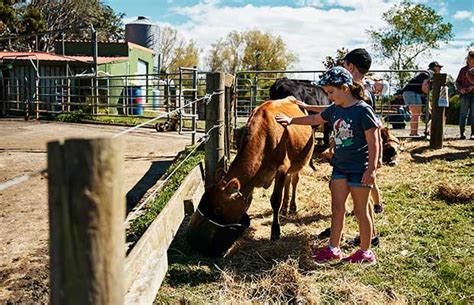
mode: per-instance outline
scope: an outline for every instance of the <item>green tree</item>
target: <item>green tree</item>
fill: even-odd
[[[440,48],[442,44],[446,44],[453,38],[452,27],[451,23],[444,23],[442,17],[433,9],[423,4],[415,4],[409,1],[404,1],[383,13],[382,19],[386,22],[386,26],[377,30],[371,29],[367,31],[370,36],[373,48],[378,56],[385,62],[389,64],[390,69],[398,70],[411,69],[417,69],[416,59],[429,57],[432,51]],[[396,77],[402,86],[410,77],[409,73],[397,73]]]
[[[35,32],[44,31],[46,28],[45,23],[41,16],[40,12],[35,8],[25,4],[24,1],[15,0],[17,1],[6,0],[0,3],[0,37],[8,37]],[[35,45],[35,40],[31,38],[24,38],[16,41],[7,40],[0,41],[0,48],[3,49],[7,48],[12,49],[22,49],[24,48],[28,50],[33,49]]]
[[[221,39],[212,45],[207,58],[207,64],[211,70],[219,70],[230,73],[233,73],[238,70],[285,70],[294,64],[297,60],[296,55],[288,50],[284,42],[280,36],[255,30],[240,32],[234,31],[228,34],[225,39]]]
[[[177,71],[181,67],[192,67],[198,65],[199,51],[194,41],[188,41],[175,29],[171,27],[164,27],[160,29],[161,64],[161,72],[168,72]]]
[[[182,48],[178,48],[175,52],[176,56],[174,61],[168,70],[175,71],[179,70],[179,67],[192,67],[198,65],[199,57],[199,50],[194,41],[191,40],[185,44]]]
[[[349,50],[343,47],[341,49],[337,49],[336,52],[336,56],[334,57],[330,56],[326,56],[325,60],[322,62],[326,70],[336,66],[342,66],[344,59],[344,58],[349,51]]]
[[[90,31],[86,26],[93,25],[97,31],[99,40],[104,41],[116,41],[124,37],[124,32],[122,20],[123,13],[116,14],[111,7],[103,3],[99,0],[33,0],[29,1],[7,0],[0,4],[0,15],[1,19],[0,26],[2,30],[2,36],[29,34],[35,32],[55,31],[56,30],[83,27],[83,28],[69,31],[62,33],[50,33],[39,36],[39,45],[34,48],[44,51],[52,51],[54,46],[54,41],[63,37],[66,39],[90,39]],[[9,48],[16,50],[27,49],[32,49],[35,42],[35,38],[21,39],[15,40],[11,47],[6,41],[0,41],[0,47]]]

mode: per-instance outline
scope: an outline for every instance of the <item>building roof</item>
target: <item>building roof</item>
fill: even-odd
[[[144,46],[131,42],[126,42],[122,41],[116,42],[102,41],[98,41],[99,44],[111,44],[109,45],[118,44],[125,44],[125,42],[128,46],[129,47],[139,49],[150,52],[151,53],[155,53],[155,51],[154,50]],[[92,42],[89,40],[81,40],[67,39],[69,40],[64,40],[64,42],[79,43],[84,43],[89,44]],[[56,40],[59,42],[60,42],[60,40]]]
[[[132,42],[127,42],[129,47],[139,49],[150,52],[151,53],[155,53],[154,50],[151,49],[140,45]]]
[[[0,52],[0,59],[19,60],[38,60],[42,61],[69,62],[81,62],[90,64],[93,63],[93,56],[64,56],[52,53],[42,52]],[[98,64],[102,64],[117,61],[128,60],[128,57],[124,56],[119,56],[115,57],[98,57]]]

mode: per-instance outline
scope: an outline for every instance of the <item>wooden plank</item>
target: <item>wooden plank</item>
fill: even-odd
[[[231,74],[227,74],[227,72],[225,75],[225,79],[224,84],[225,82],[225,87],[232,87],[234,82],[234,76]]]
[[[169,246],[173,240],[185,216],[184,200],[192,200],[195,209],[198,205],[200,198],[204,192],[204,180],[202,174],[202,165],[200,164],[190,172],[174,195],[143,235],[129,254],[126,259],[125,268],[125,286],[127,290],[125,298],[125,304],[152,304],[168,269],[167,252]]]
[[[432,120],[430,138],[430,148],[435,149],[440,149],[443,147],[444,125],[444,119],[445,107],[438,107],[438,98],[439,100],[441,86],[443,86],[446,82],[447,74],[441,73],[435,73],[433,76],[433,80],[432,105]]]

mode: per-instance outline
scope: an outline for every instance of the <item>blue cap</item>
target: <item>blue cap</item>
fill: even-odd
[[[343,67],[338,66],[330,69],[325,72],[320,79],[318,83],[321,86],[330,85],[353,84],[353,79],[351,73]]]

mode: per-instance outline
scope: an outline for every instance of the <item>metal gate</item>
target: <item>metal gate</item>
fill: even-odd
[[[320,77],[325,70],[264,70],[260,71],[236,71],[235,84],[234,88],[236,97],[236,110],[234,114],[234,119],[237,124],[246,121],[253,109],[269,98],[269,89],[276,79],[285,77],[291,79],[305,80],[316,84]],[[399,90],[406,84],[396,84],[394,77],[394,73],[408,73],[413,76],[418,73],[423,72],[430,73],[426,70],[371,70],[370,73],[374,83],[380,79],[382,80],[386,90],[375,95],[375,112],[382,120],[386,126],[390,126],[389,118],[396,116],[400,116],[398,109],[401,105],[396,104],[395,99],[399,98],[398,96]],[[425,131],[427,127],[426,123],[429,121],[430,111],[429,103],[427,102],[422,105],[422,115],[425,125],[421,124]]]

